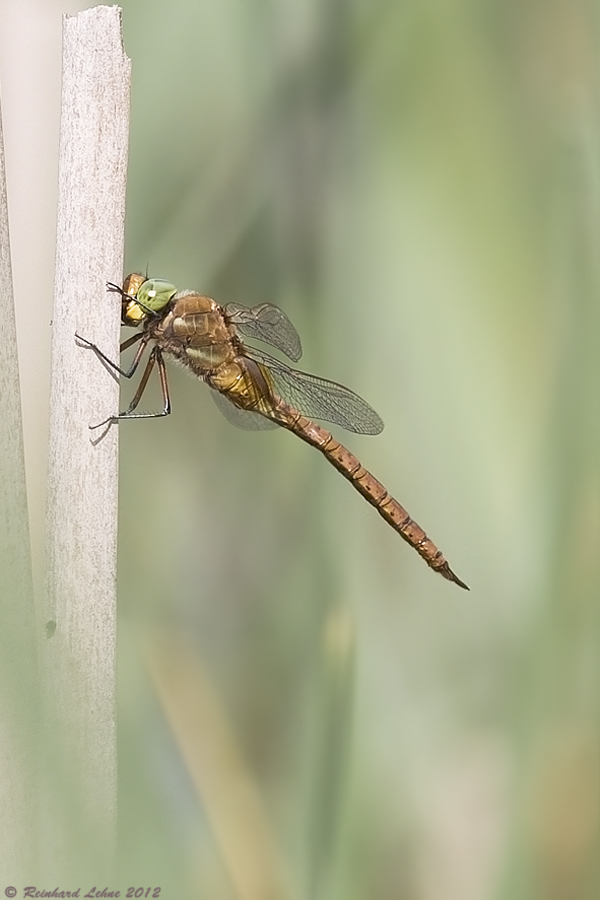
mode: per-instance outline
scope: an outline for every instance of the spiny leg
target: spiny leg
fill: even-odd
[[[93,428],[98,428],[104,425],[126,419],[152,418],[165,416],[170,414],[171,408],[166,368],[162,354],[158,347],[154,345],[135,394],[126,411],[116,416],[112,416],[95,426],[89,426]],[[162,412],[146,413],[134,413],[143,395],[156,362],[158,366],[163,402],[163,408]]]
[[[152,350],[145,369],[135,394],[125,413],[120,413],[115,419],[130,418],[152,418],[165,416],[170,414],[171,408],[165,362],[162,353],[157,345]],[[139,403],[144,392],[155,363],[158,365],[159,375],[163,400],[163,409],[161,412],[149,413],[133,413]]]
[[[137,368],[149,341],[149,337],[142,332],[136,334],[121,344],[120,349],[121,353],[137,342],[142,341],[137,351],[131,365],[128,370],[124,370],[101,351],[99,347],[76,333],[75,336],[77,340],[87,348],[93,350],[96,355],[114,371],[126,378],[131,378],[137,369]]]

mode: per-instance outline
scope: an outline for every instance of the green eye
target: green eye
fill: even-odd
[[[141,286],[138,291],[136,298],[143,307],[158,312],[164,309],[164,308],[177,292],[176,286],[171,283],[161,279],[147,279]]]

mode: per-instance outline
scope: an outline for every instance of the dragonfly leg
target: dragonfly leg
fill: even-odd
[[[125,419],[132,419],[153,418],[165,416],[171,414],[171,408],[166,368],[163,356],[159,348],[155,345],[152,350],[135,394],[126,410],[118,415],[110,417],[102,422],[90,427],[95,429]],[[163,408],[162,412],[144,413],[134,413],[144,393],[155,364],[158,364],[159,375],[163,400]],[[140,354],[138,349],[136,357]]]
[[[120,349],[121,353],[137,342],[142,341],[137,351],[131,365],[127,371],[123,369],[115,363],[101,351],[99,347],[76,333],[75,337],[83,346],[94,351],[94,352],[110,369],[127,378],[131,378],[137,369],[142,356],[149,340],[148,336],[141,332],[136,334],[121,344]]]

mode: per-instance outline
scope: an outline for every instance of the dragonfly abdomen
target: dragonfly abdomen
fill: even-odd
[[[420,526],[411,517],[401,504],[391,496],[383,484],[376,479],[345,446],[339,442],[325,429],[305,417],[280,400],[276,408],[277,422],[320,451],[327,459],[379,513],[385,520],[405,541],[411,545],[434,571],[438,572],[445,578],[468,590],[468,586],[455,575],[441,552]]]

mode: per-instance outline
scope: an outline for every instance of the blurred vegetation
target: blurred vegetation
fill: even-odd
[[[231,303],[273,302],[285,309],[304,339],[304,368],[348,384],[372,403],[387,423],[379,439],[346,436],[348,445],[425,528],[472,591],[468,595],[436,576],[318,455],[287,433],[246,433],[232,428],[217,412],[205,387],[171,369],[172,417],[121,425],[120,626],[120,866],[128,885],[162,885],[164,896],[259,900],[276,897],[389,900],[589,900],[598,896],[599,509],[598,464],[600,169],[597,6],[586,0],[518,3],[363,0],[203,0],[123,0],[125,47],[133,62],[132,130],[128,205],[127,270],[145,270]]]

